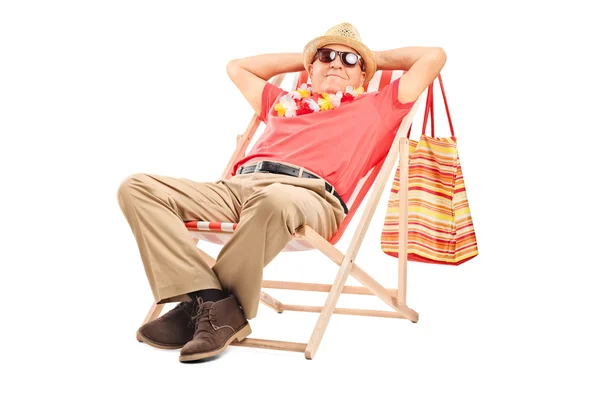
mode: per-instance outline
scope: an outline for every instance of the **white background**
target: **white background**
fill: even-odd
[[[31,398],[35,395],[56,398],[237,398],[250,396],[268,399],[341,398],[473,399],[598,398],[599,356],[598,197],[593,194],[598,184],[597,150],[598,30],[593,11],[577,2],[388,2],[247,2],[243,3],[186,1],[2,1],[0,8],[0,133],[1,293],[3,304],[1,327],[2,398]],[[212,362],[189,365],[178,363],[178,351],[163,351],[135,342],[134,335],[152,300],[135,241],[116,201],[117,186],[127,175],[141,171],[212,182],[219,177],[253,112],[225,74],[228,60],[268,52],[300,52],[306,42],[345,20],[356,25],[365,43],[376,51],[405,46],[442,46],[449,56],[443,73],[481,255],[457,268],[409,263],[407,304],[421,315],[417,325],[404,320],[334,315],[314,361],[305,361],[303,354],[234,347]],[[265,278],[331,283],[337,267],[315,251],[301,254],[282,253],[265,270]],[[318,315],[289,312],[279,315],[262,306],[252,324],[254,337],[307,342]],[[380,251],[378,242],[387,199],[387,189],[357,259],[357,264],[392,288],[396,281],[395,260]],[[325,294],[270,292],[281,301],[322,304]],[[382,302],[343,294],[340,305],[388,309]],[[448,135],[442,108],[438,106],[438,135]],[[346,252],[349,235],[336,246]],[[215,257],[219,248],[208,244],[205,248]]]

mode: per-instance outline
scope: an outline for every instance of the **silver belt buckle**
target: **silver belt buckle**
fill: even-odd
[[[255,172],[260,170],[262,168],[263,162],[264,161],[259,161],[255,166]]]

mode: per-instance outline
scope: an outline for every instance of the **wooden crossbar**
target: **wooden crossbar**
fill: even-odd
[[[326,284],[309,283],[299,282],[274,281],[270,280],[263,280],[262,287],[265,288],[279,289],[296,290],[307,291],[326,292],[330,292],[332,285]],[[347,294],[368,295],[374,295],[374,293],[367,288],[358,286],[345,286],[341,292]],[[391,296],[395,296],[397,292],[397,289],[385,289]]]
[[[368,316],[382,317],[389,318],[405,318],[404,315],[398,312],[364,309],[342,308],[334,308],[333,314],[355,315]],[[283,304],[282,309],[284,310],[297,311],[310,312],[314,312],[321,313],[324,307],[320,306],[292,305],[290,304]]]
[[[230,344],[237,346],[254,347],[267,349],[300,352],[305,352],[307,344],[305,343],[291,342],[270,340],[264,339],[247,338],[240,342],[235,341]]]

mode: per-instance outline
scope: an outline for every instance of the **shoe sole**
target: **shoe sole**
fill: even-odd
[[[141,332],[141,330],[138,330],[136,336],[138,341],[142,342],[156,348],[170,350],[178,349],[182,348],[185,344],[177,345],[171,345],[163,344],[155,342],[148,338],[144,336]]]
[[[178,357],[181,362],[195,361],[214,356],[222,352],[229,346],[231,342],[235,341],[240,342],[252,333],[251,326],[248,323],[228,339],[222,347],[213,351],[209,352],[192,354]]]

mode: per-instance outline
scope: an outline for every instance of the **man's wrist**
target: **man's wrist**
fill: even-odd
[[[383,54],[379,51],[372,51],[372,53],[375,59],[377,67],[377,70],[380,70],[385,63],[381,54]]]

